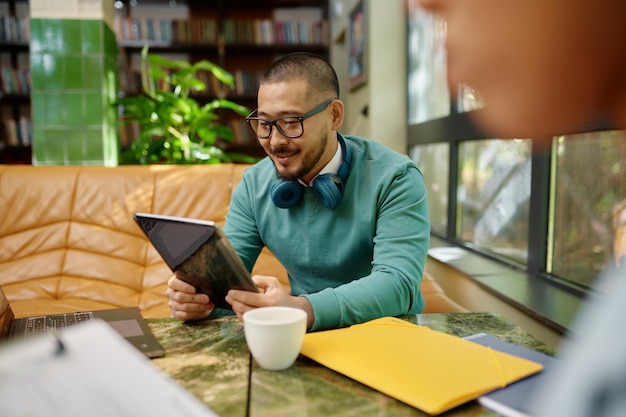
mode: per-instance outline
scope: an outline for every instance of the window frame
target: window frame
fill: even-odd
[[[457,222],[456,212],[458,203],[457,194],[459,171],[459,144],[464,141],[496,138],[506,140],[516,139],[511,136],[487,134],[473,122],[473,116],[485,110],[481,109],[458,113],[456,104],[453,99],[451,103],[450,115],[416,124],[408,124],[407,149],[409,153],[413,146],[440,143],[447,143],[449,147],[448,210],[448,220],[445,235],[431,230],[431,234],[454,245],[478,254],[483,257],[549,283],[581,298],[586,296],[589,290],[549,273],[546,269],[548,256],[550,201],[551,183],[544,178],[552,178],[553,147],[538,147],[539,142],[551,141],[557,136],[618,129],[600,118],[579,130],[566,132],[556,132],[548,137],[530,138],[532,144],[531,169],[531,185],[530,210],[533,214],[529,222],[528,240],[528,261],[525,266],[504,259],[456,238]]]

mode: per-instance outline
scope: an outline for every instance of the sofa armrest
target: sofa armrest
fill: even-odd
[[[426,303],[423,313],[440,313],[463,312],[468,312],[469,310],[457,303],[446,295],[444,291],[428,271],[425,271],[422,279],[421,290]]]

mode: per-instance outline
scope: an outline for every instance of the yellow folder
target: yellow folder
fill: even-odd
[[[541,364],[500,352],[466,340],[392,317],[386,317],[346,328],[310,333],[306,336],[300,353],[325,366],[432,415],[436,415],[487,393],[542,370]]]

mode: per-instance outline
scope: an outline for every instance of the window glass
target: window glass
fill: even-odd
[[[459,148],[459,185],[457,191],[457,238],[494,254],[525,264],[528,257],[528,234],[531,174],[531,144],[529,140],[509,140],[490,139],[462,142]]]
[[[448,208],[449,160],[449,145],[446,143],[439,143],[413,146],[410,150],[410,156],[418,165],[423,175],[427,189],[428,195],[428,204],[431,226],[431,230],[445,236],[448,222],[447,220]]]
[[[589,287],[606,263],[614,261],[618,254],[626,255],[626,204],[626,131],[606,131],[566,136],[556,138],[555,169],[556,178],[551,196],[553,209],[551,214],[552,256],[548,258],[551,265],[553,274],[585,287]]]
[[[478,92],[470,86],[466,84],[461,84],[459,87],[459,96],[457,100],[457,112],[460,113],[480,109],[484,107],[482,100],[482,98]]]
[[[446,77],[446,56],[444,42],[445,42],[446,26],[443,19],[425,11],[418,6],[416,0],[409,0],[408,39],[408,124],[418,123],[450,115],[451,100]]]

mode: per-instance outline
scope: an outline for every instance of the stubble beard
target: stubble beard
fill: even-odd
[[[302,163],[293,171],[281,171],[275,166],[278,175],[282,180],[289,181],[295,181],[302,178],[314,169],[321,159],[326,149],[328,141],[328,130],[326,129],[320,132],[320,135],[315,142],[315,146],[309,149],[307,153],[303,155]],[[271,150],[271,153],[279,153],[285,150],[284,148],[276,148]]]

